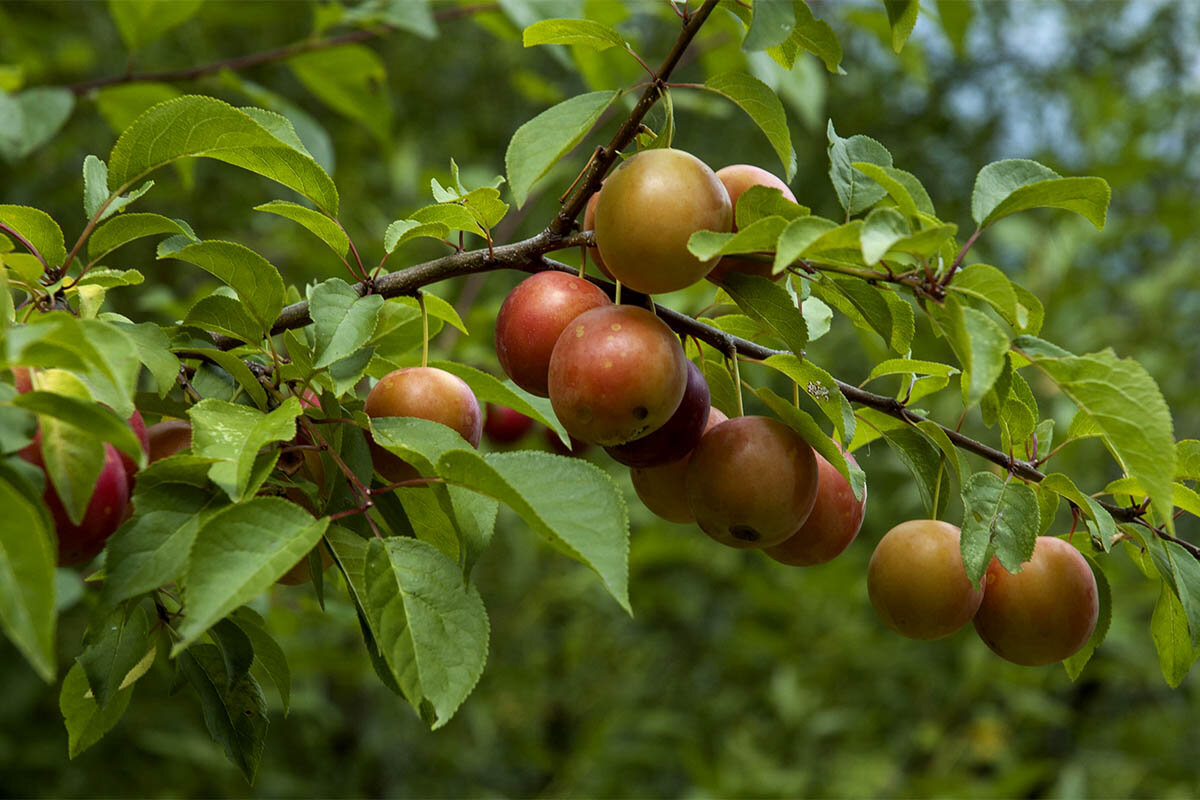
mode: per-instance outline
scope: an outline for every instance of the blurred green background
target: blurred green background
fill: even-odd
[[[55,690],[42,684],[8,643],[0,645],[0,796],[750,796],[1193,797],[1200,793],[1195,677],[1171,692],[1161,678],[1147,627],[1157,591],[1121,551],[1102,561],[1114,591],[1113,629],[1077,683],[1057,667],[1022,669],[995,658],[969,629],[939,643],[912,643],[884,629],[870,609],[863,577],[872,546],[893,523],[925,514],[907,471],[878,443],[858,454],[870,482],[867,518],[857,542],[831,565],[788,569],[758,554],[724,550],[691,527],[663,524],[640,507],[624,471],[594,451],[587,456],[614,473],[630,503],[632,620],[606,596],[591,572],[549,551],[513,516],[502,511],[495,541],[475,573],[492,622],[490,660],[479,685],[452,722],[434,734],[378,682],[367,660],[351,607],[332,586],[324,613],[308,587],[277,588],[259,603],[290,659],[295,683],[290,717],[275,712],[257,784],[249,788],[206,733],[197,702],[186,692],[170,698],[171,672],[163,665],[141,682],[121,724],[70,763]],[[781,92],[800,166],[791,184],[800,202],[829,217],[841,215],[826,173],[826,119],[844,136],[867,133],[926,184],[941,216],[967,229],[974,172],[996,158],[1033,157],[1068,175],[1102,175],[1114,191],[1105,231],[1062,213],[1037,211],[1001,222],[978,243],[972,259],[994,264],[1037,294],[1047,308],[1044,337],[1080,353],[1110,347],[1145,364],[1173,409],[1177,438],[1200,437],[1196,376],[1200,367],[1200,240],[1195,236],[1200,190],[1200,4],[1188,1],[1029,2],[926,3],[909,45],[894,55],[881,3],[812,3],[842,39],[846,76],[831,76],[813,56],[803,56],[791,73],[738,49],[738,22],[719,8],[676,81],[747,67]],[[615,22],[652,65],[667,51],[679,25],[666,3],[506,2],[458,15],[444,3],[436,39],[398,30],[367,43],[384,63],[373,99],[350,118],[323,105],[283,62],[171,85],[240,104],[273,104],[293,118],[342,191],[342,221],[371,261],[387,223],[429,202],[429,178],[446,180],[454,157],[470,187],[504,172],[503,151],[516,127],[554,102],[590,89],[630,86],[644,74],[626,54],[521,49],[517,25],[542,17],[588,15]],[[0,86],[62,85],[121,72],[185,67],[301,41],[337,13],[331,4],[209,2],[195,16],[135,53],[128,52],[104,3],[3,3],[0,10]],[[249,209],[282,194],[273,184],[211,161],[161,173],[139,208],[187,219],[202,238],[230,238],[262,252],[296,285],[343,269],[288,222]],[[134,98],[119,91],[81,94],[65,127],[52,141],[21,159],[0,162],[0,202],[35,205],[61,220],[70,241],[82,226],[80,166],[86,153],[107,154]],[[781,171],[763,135],[734,107],[677,90],[677,144],[718,167],[742,161]],[[147,273],[145,286],[111,293],[111,307],[139,318],[171,322],[212,287],[200,271],[154,257],[148,245],[123,249],[121,264]],[[521,276],[497,273],[440,283],[433,291],[460,305],[472,335],[435,339],[434,352],[497,372],[490,331],[499,302]],[[808,355],[844,381],[859,383],[883,350],[839,318]],[[576,153],[543,181],[525,209],[513,209],[499,236],[511,240],[540,230],[586,156]],[[1092,492],[1119,474],[1095,440],[1067,447],[1051,464]],[[77,577],[63,573],[62,666],[77,652],[89,605]],[[1065,430],[1074,409],[1048,386],[1035,384],[1042,410]],[[950,359],[919,316],[915,358]],[[667,298],[678,309],[696,313],[712,299],[703,286]],[[440,254],[436,245],[414,245],[389,261],[393,269]],[[958,419],[954,391],[927,409],[946,424]],[[963,430],[994,444],[999,438],[971,414]],[[605,140],[618,120],[612,116],[579,152]],[[1196,539],[1195,519],[1180,518],[1180,535]]]

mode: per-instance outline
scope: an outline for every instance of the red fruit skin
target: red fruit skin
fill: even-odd
[[[152,463],[173,455],[180,451],[191,447],[192,428],[188,421],[171,419],[154,423],[146,428],[148,461]]]
[[[1083,556],[1066,541],[1053,537],[1037,537],[1031,560],[1024,563],[1019,573],[1008,573],[994,557],[985,575],[985,590],[983,600],[973,620],[977,633],[993,652],[1007,660],[1023,666],[1043,666],[1069,657],[1085,645],[1093,633],[1099,614],[1098,590],[1094,575]]]
[[[729,195],[734,211],[733,233],[738,231],[736,220],[736,204],[741,195],[752,186],[758,185],[779,189],[787,200],[795,202],[796,198],[786,183],[773,174],[756,166],[744,164],[726,166],[717,171],[716,175],[725,187]],[[739,272],[778,280],[783,274],[771,275],[772,263],[739,257],[724,256],[707,276],[709,280],[718,283],[730,272]]]
[[[631,468],[631,479],[638,497],[651,512],[665,520],[677,523],[695,523],[695,518],[687,501],[686,480],[687,467],[693,452],[689,451],[677,461],[652,467],[640,468]],[[716,407],[710,407],[704,433],[726,421],[728,417]]]
[[[410,367],[389,372],[370,390],[364,405],[365,414],[373,418],[393,416],[422,418],[443,424],[453,429],[476,449],[479,445],[482,434],[482,413],[477,400],[470,388],[462,379],[443,370],[431,367]],[[376,471],[393,483],[418,477],[417,471],[401,459],[371,442],[370,447]]]
[[[533,423],[531,418],[505,406],[487,403],[483,431],[485,437],[494,444],[510,444],[522,438],[531,430]]]
[[[759,549],[779,544],[800,528],[811,513],[817,494],[818,475],[815,454],[808,442],[784,423],[769,417],[743,416],[728,420],[704,434],[692,454],[686,475],[687,499],[697,523],[706,534],[723,544],[738,549]]]
[[[598,191],[590,197],[585,209],[582,230],[586,232],[595,230],[595,213],[599,195]],[[590,247],[588,250],[588,256],[604,276],[611,280],[615,280],[604,262],[597,247]]]
[[[12,370],[14,377],[15,388],[20,395],[32,391],[32,376],[29,368],[22,366],[14,366]]]
[[[118,450],[106,442],[104,464],[91,498],[79,526],[72,523],[48,475],[43,498],[54,521],[58,543],[58,565],[65,566],[82,563],[90,560],[102,550],[105,542],[117,529],[123,521],[129,499],[129,484]],[[32,444],[21,451],[20,457],[45,470],[41,449],[41,435],[40,430]]]
[[[687,384],[687,360],[677,337],[666,324],[645,309],[632,306],[607,306],[590,310],[573,320],[556,343],[550,362],[549,396],[557,417],[569,434],[585,442],[607,446],[621,444],[641,437],[665,424],[678,407]]]
[[[828,562],[843,552],[855,539],[862,525],[866,503],[866,490],[861,501],[857,500],[849,483],[821,454],[814,451],[818,466],[818,489],[816,502],[808,518],[798,531],[782,543],[765,549],[766,554],[780,563],[795,566],[808,566]],[[845,456],[850,464],[857,466],[857,461],[847,452]]]
[[[130,426],[141,444],[143,452],[148,457],[150,453],[150,447],[147,427],[142,416],[136,408],[129,420]],[[122,465],[125,470],[130,491],[132,494],[136,473],[138,469],[134,460],[125,453],[118,450]]]
[[[610,299],[599,287],[577,276],[555,271],[544,271],[524,280],[506,297],[497,316],[495,332],[495,345],[498,359],[506,374],[521,388],[542,397],[549,396],[548,377],[550,360],[555,344],[563,331],[578,315],[597,307],[611,305]]]
[[[630,467],[645,468],[677,461],[692,451],[705,431],[710,409],[710,392],[702,373],[693,362],[687,361],[687,383],[683,398],[674,414],[661,427],[645,436],[624,444],[605,448],[607,453],[616,461]]]

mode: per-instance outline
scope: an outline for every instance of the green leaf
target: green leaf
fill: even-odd
[[[80,277],[76,285],[82,287],[91,286],[106,289],[140,285],[144,283],[145,277],[141,272],[135,269],[120,270],[96,267]]]
[[[965,51],[966,32],[974,12],[973,4],[967,0],[937,0],[937,8],[941,26],[954,47],[957,54],[962,57]]]
[[[758,221],[770,217],[781,217],[789,222],[798,218],[806,217],[811,213],[808,208],[784,197],[782,191],[777,188],[761,185],[755,185],[748,188],[738,199],[735,210],[735,219],[738,230],[747,228]]]
[[[251,479],[260,450],[270,442],[291,440],[296,434],[296,419],[302,411],[298,398],[290,397],[268,415],[248,407],[213,398],[207,398],[193,405],[188,412],[193,426],[192,451],[195,456],[217,460],[208,472],[210,479],[224,490],[234,501],[252,494],[257,488]]]
[[[1175,479],[1180,480],[1200,480],[1200,440],[1188,439],[1177,442],[1175,448],[1176,454]]]
[[[1105,639],[1111,624],[1112,610],[1112,594],[1108,579],[1098,563],[1093,559],[1084,554],[1084,556],[1097,582],[1099,612],[1096,624],[1091,636],[1083,648],[1063,661],[1064,668],[1072,681],[1077,680],[1096,649]]]
[[[1188,625],[1183,607],[1168,583],[1164,581],[1152,615],[1150,631],[1159,659],[1163,676],[1170,688],[1178,688],[1195,660],[1197,653],[1188,634]]]
[[[856,498],[863,499],[866,484],[865,475],[861,468],[850,464],[846,459],[841,448],[824,433],[810,415],[794,406],[791,402],[780,397],[764,385],[755,390],[755,394],[784,422],[799,434],[819,453],[836,468],[841,475],[847,479]]]
[[[76,660],[83,670],[98,707],[102,710],[119,691],[127,676],[136,668],[153,645],[147,615],[139,605],[129,603],[99,618],[88,630],[84,642],[84,648]]]
[[[58,132],[69,117],[74,106],[74,95],[65,88],[35,87],[11,96],[0,90],[0,156],[11,162],[19,161],[50,140]]]
[[[888,359],[874,365],[866,381],[870,381],[883,376],[896,374],[909,375],[933,375],[947,377],[960,373],[958,369],[952,366],[935,362],[907,359]]]
[[[198,241],[190,226],[179,220],[174,220],[158,214],[150,213],[131,213],[120,215],[99,226],[89,238],[88,243],[89,263],[96,263],[118,248],[132,241],[149,236],[167,234],[182,235],[194,241]]]
[[[1003,272],[992,266],[984,264],[972,264],[957,272],[948,287],[952,291],[981,300],[991,306],[1014,328],[1018,328],[1019,320],[1019,305],[1014,285]]]
[[[482,458],[472,451],[456,449],[444,453],[438,460],[437,472],[448,480],[482,493],[508,505],[531,527],[559,550],[593,569],[622,608],[630,610],[628,595],[628,516],[623,496],[608,475],[590,463],[546,453],[528,451],[488,454]],[[546,475],[555,475],[554,483],[547,483]]]
[[[779,273],[794,262],[813,243],[829,232],[838,229],[837,223],[819,217],[805,216],[791,221],[781,234],[777,243],[773,272]]]
[[[1171,527],[1172,490],[1175,468],[1175,447],[1171,414],[1155,381],[1141,364],[1131,359],[1118,359],[1110,348],[1100,352],[1081,356],[1045,357],[1034,358],[1035,365],[1052,379],[1077,406],[1088,413],[1125,471],[1138,479],[1158,511]],[[1023,351],[1024,337],[1012,343]]]
[[[1116,525],[1110,513],[1101,506],[1098,501],[1079,490],[1070,477],[1062,473],[1050,473],[1039,484],[1040,488],[1053,493],[1073,503],[1090,520],[1088,524],[1093,531],[1101,546],[1106,552],[1110,550],[1114,539],[1118,532]]]
[[[963,368],[962,391],[964,403],[968,408],[976,405],[997,380],[1004,368],[1010,343],[1008,336],[1002,327],[986,314],[964,304],[951,295],[941,306],[930,305],[930,313],[942,331]]]
[[[348,118],[361,124],[383,143],[390,135],[392,110],[386,69],[380,56],[373,50],[361,44],[348,44],[337,47],[303,53],[287,60],[288,65],[303,85],[328,107]]]
[[[896,203],[898,209],[910,218],[918,218],[923,214],[935,217],[935,210],[926,190],[920,182],[913,174],[897,168],[864,161],[857,161],[850,164],[853,168],[866,175],[880,185]]]
[[[704,87],[725,97],[743,109],[767,137],[784,167],[786,182],[791,180],[796,171],[796,158],[787,124],[786,114],[779,98],[767,85],[747,73],[739,72],[730,72],[715,76],[707,80]]]
[[[268,674],[279,693],[285,717],[288,713],[290,704],[291,674],[285,655],[281,647],[266,629],[263,618],[247,606],[243,606],[232,613],[227,619],[239,627],[252,644],[255,662]]]
[[[1106,181],[1097,177],[1063,178],[1054,171],[1037,162],[1023,159],[1009,159],[988,164],[977,173],[972,199],[972,218],[983,228],[1004,217],[1020,211],[1041,207],[1059,208],[1074,211],[1090,221],[1098,229],[1104,228],[1111,191]]]
[[[203,0],[109,0],[109,10],[123,39],[130,50],[138,50],[189,19],[199,10]]]
[[[289,201],[275,200],[255,207],[254,210],[274,214],[291,220],[301,225],[316,236],[340,257],[345,258],[349,247],[349,237],[336,221],[319,212]]]
[[[95,155],[87,155],[83,164],[84,198],[84,208],[85,216],[90,219],[100,208],[109,197],[109,192],[107,182],[108,173],[106,164]]]
[[[911,230],[903,214],[891,208],[876,208],[870,212],[864,222],[860,236],[861,250],[865,264],[870,265],[877,263],[895,245],[910,235]]]
[[[232,337],[248,344],[257,344],[261,342],[264,335],[259,322],[249,315],[242,301],[223,295],[210,294],[203,297],[189,310],[183,324]]]
[[[508,181],[516,206],[524,206],[533,185],[548,173],[555,164],[578,144],[620,94],[616,91],[599,91],[576,96],[557,104],[520,126],[509,141],[505,156]],[[564,20],[548,20],[544,22],[567,22]],[[574,20],[581,23],[585,20]]]
[[[896,54],[900,53],[913,30],[916,23],[920,4],[918,0],[883,0],[887,13],[892,32],[891,45]]]
[[[142,113],[156,104],[179,97],[182,93],[171,84],[152,82],[136,82],[105,87],[96,91],[94,95],[97,108],[114,133],[119,134],[132,124]]]
[[[231,164],[264,176],[296,191],[332,217],[337,215],[338,194],[331,179],[317,163],[282,141],[248,115],[219,100],[200,96],[185,96],[158,104],[143,114],[122,133],[109,157],[109,181],[121,190],[155,169],[184,157],[205,157]]]
[[[206,241],[188,245],[168,257],[197,265],[228,285],[236,292],[250,314],[257,320],[264,335],[269,334],[272,326],[283,306],[284,290],[282,278],[277,269],[259,254],[240,244],[221,241]]]
[[[756,221],[734,233],[722,233],[711,231],[699,231],[692,234],[688,242],[688,250],[701,261],[707,261],[724,255],[773,251],[780,235],[789,222],[782,217],[778,216],[770,216]]]
[[[791,2],[787,0],[759,0],[753,4],[751,21],[748,32],[742,43],[742,50],[746,52],[761,51],[781,44],[789,38],[796,24],[796,13]]]
[[[125,712],[132,694],[132,687],[118,691],[102,710],[93,697],[83,668],[78,664],[73,664],[64,679],[59,698],[59,706],[68,734],[68,754],[71,759],[97,742],[118,722]]]
[[[526,27],[522,35],[523,47],[529,47],[546,44],[581,45],[600,51],[615,46],[625,48],[625,40],[617,31],[607,25],[587,19],[554,18],[542,20]]]
[[[449,231],[463,231],[477,235],[483,236],[484,232],[472,213],[462,206],[454,202],[440,203],[424,207],[410,215],[409,219],[427,225],[443,224]]]
[[[422,223],[412,219],[405,219],[392,222],[385,231],[383,244],[385,252],[390,255],[396,249],[407,242],[420,238],[446,239],[450,232],[450,228],[446,225],[438,222]],[[472,224],[472,229],[477,229],[478,225],[468,211],[460,206],[454,206],[460,209],[470,217]]]
[[[198,531],[212,515],[229,503],[224,495],[209,490],[206,475],[212,461],[188,455],[179,455],[154,463],[139,473],[134,499],[135,517],[110,538],[106,546],[106,579],[103,585],[103,600],[110,606],[178,580],[182,575]]]
[[[538,423],[554,430],[566,445],[567,441],[566,431],[551,410],[548,402],[529,393],[508,381],[502,382],[492,375],[464,364],[454,362],[437,360],[429,362],[429,366],[436,367],[451,373],[464,380],[481,403],[492,403],[510,408],[533,419]]]
[[[806,323],[790,294],[780,285],[763,277],[731,272],[723,280],[723,287],[745,313],[767,326],[781,338],[794,353],[802,355],[808,340]]]
[[[259,409],[264,409],[268,406],[265,389],[249,368],[245,362],[231,353],[213,348],[192,348],[185,350],[179,350],[178,354],[185,358],[199,358],[206,362],[214,363],[227,372],[246,393]]]
[[[374,332],[384,299],[376,293],[362,296],[343,280],[333,278],[306,289],[310,315],[313,320],[316,345],[314,367],[323,368],[354,353],[366,344]]]
[[[901,355],[907,355],[915,332],[915,315],[910,305],[893,292],[878,286],[871,286],[861,279],[848,277],[831,278],[826,275],[819,281],[811,282],[813,295],[848,317],[860,329],[877,333],[892,350]]]
[[[42,420],[53,418],[75,429],[74,436],[90,436],[110,443],[129,456],[139,467],[145,464],[145,456],[140,441],[130,427],[126,419],[120,417],[110,410],[91,401],[46,391],[32,391],[13,398],[12,405],[37,413]]]
[[[487,229],[494,227],[507,213],[509,206],[499,199],[500,195],[498,190],[488,185],[471,191],[462,197],[461,202],[466,209],[474,216],[478,224]]]
[[[264,694],[256,680],[248,674],[231,681],[227,673],[224,660],[215,645],[200,644],[180,653],[178,659],[181,671],[198,693],[206,726],[213,739],[223,746],[227,757],[238,767],[248,782],[252,784],[262,757],[269,722]]]
[[[0,462],[0,507],[5,511],[0,517],[0,628],[42,679],[49,683],[54,682],[56,671],[55,640],[56,627],[55,582],[54,578],[58,552],[52,534],[52,523],[42,504],[34,499],[39,494],[14,470]]]
[[[487,657],[489,628],[485,607],[475,587],[464,584],[457,565],[428,543],[408,538],[390,538],[370,542],[365,567],[365,606],[375,632],[380,651],[411,704],[419,713],[426,702],[432,705],[434,730],[446,724],[479,680]]]
[[[62,231],[56,222],[45,212],[30,207],[14,205],[0,205],[0,222],[14,230],[35,247],[48,266],[53,267],[60,266],[66,259],[66,250]]]
[[[1031,558],[1040,526],[1039,508],[1034,490],[1017,479],[1006,480],[988,471],[981,471],[972,475],[964,482],[962,492],[964,511],[961,540],[962,560],[972,585],[982,577],[993,554],[1008,572],[1018,572],[1022,564]]]
[[[189,557],[184,584],[184,597],[187,613],[179,629],[181,640],[174,645],[173,656],[186,648],[220,619],[264,591],[305,556],[318,543],[328,524],[328,518],[314,519],[307,511],[282,498],[260,497],[224,509],[210,517],[198,532]]]
[[[855,419],[853,409],[839,388],[836,380],[827,372],[809,361],[790,354],[780,354],[769,357],[762,363],[786,375],[797,384],[802,392],[808,395],[817,406],[833,423],[839,440],[848,443],[853,438],[855,427]]]
[[[891,168],[893,164],[892,156],[883,145],[875,140],[861,134],[846,138],[838,136],[830,119],[827,127],[828,149],[830,164],[829,175],[840,202],[848,217],[856,214],[871,206],[887,193],[883,187],[854,166],[863,162]]]
[[[791,72],[801,49],[810,52],[822,61],[829,72],[835,74],[845,74],[840,65],[843,55],[841,44],[832,28],[823,20],[814,17],[810,8],[804,0],[794,0],[793,4],[794,26],[790,36],[776,47],[770,49],[768,53]]]

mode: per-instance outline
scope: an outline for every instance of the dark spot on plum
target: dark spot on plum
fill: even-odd
[[[730,528],[730,534],[735,538],[744,541],[753,542],[758,541],[761,537],[759,533],[752,527],[743,525],[737,525]]]
[[[649,413],[647,408],[643,406],[638,406],[632,409],[632,413],[635,419],[639,420],[645,420]]]

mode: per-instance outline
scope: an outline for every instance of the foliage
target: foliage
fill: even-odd
[[[313,15],[210,3],[126,2],[79,10],[97,32],[0,7],[0,45],[36,29],[0,68],[0,264],[0,627],[23,660],[14,694],[28,708],[47,706],[29,676],[56,683],[67,754],[95,765],[127,734],[144,750],[188,752],[201,773],[224,774],[194,732],[152,741],[189,702],[236,770],[268,791],[307,792],[271,760],[272,741],[298,743],[287,710],[343,737],[347,721],[325,717],[320,695],[368,707],[367,677],[407,700],[414,714],[374,722],[370,747],[403,736],[402,770],[428,752],[412,721],[445,728],[461,753],[472,737],[498,743],[508,775],[476,754],[438,768],[443,782],[409,783],[411,793],[679,793],[690,783],[720,794],[975,793],[993,772],[1001,794],[1121,785],[1138,767],[1116,759],[1114,784],[1090,783],[1081,757],[1059,775],[1036,748],[1016,743],[1016,721],[1080,719],[1074,736],[1119,752],[1131,732],[1086,723],[1145,694],[1146,656],[1181,693],[1161,702],[1176,711],[1191,702],[1185,679],[1200,644],[1200,565],[1186,535],[1194,529],[1198,408],[1176,363],[1194,356],[1179,326],[1193,295],[1172,296],[1187,250],[1160,253],[1161,271],[1135,276],[1094,256],[1151,234],[1182,241],[1177,191],[1156,199],[1152,212],[1130,213],[1149,165],[1132,143],[1085,175],[1052,147],[989,147],[981,130],[896,125],[898,98],[852,99],[872,75],[929,92],[934,43],[966,50],[964,31],[1017,31],[1006,7],[938,2],[935,30],[916,1],[838,11],[804,3],[704,4],[680,35],[679,6],[502,3],[493,9],[411,2],[313,6]],[[527,451],[474,453],[444,427],[418,420],[369,421],[362,412],[365,382],[436,354],[483,399],[512,406],[560,430],[548,405],[499,380],[486,335],[509,280],[492,269],[568,268],[587,239],[557,221],[574,218],[622,150],[675,144],[714,161],[777,163],[804,206],[752,193],[737,207],[738,234],[696,233],[694,255],[751,254],[770,261],[780,281],[740,277],[667,295],[660,315],[693,343],[717,405],[779,415],[860,487],[837,442],[855,450],[870,488],[867,529],[875,538],[903,513],[961,521],[967,569],[981,575],[993,554],[1012,570],[1029,557],[1037,534],[1071,532],[1111,595],[1111,617],[1062,676],[997,667],[980,646],[913,649],[889,642],[866,615],[863,552],[801,576],[761,559],[721,553],[626,506],[627,480],[600,456],[592,462]],[[47,473],[74,518],[84,513],[106,442],[141,460],[124,420],[133,412],[192,421],[193,449],[139,470],[132,514],[91,569],[54,568],[54,530],[36,473],[17,456],[39,423],[49,441]],[[906,733],[911,684],[943,714],[926,717],[896,764],[852,742],[856,724],[881,745]],[[263,22],[285,48],[267,59],[203,70],[228,30],[249,51]],[[422,488],[374,483],[366,435],[418,469]],[[335,561],[327,573],[311,558],[312,588],[271,588],[317,544]],[[44,391],[16,394],[8,366],[61,370]],[[125,49],[153,74],[87,84]],[[301,440],[318,444],[324,478],[283,466]],[[85,63],[37,45],[50,30],[68,30]],[[950,758],[937,745],[954,741],[970,767],[931,783]],[[892,672],[850,651],[891,647],[901,655]],[[876,707],[830,702],[849,685],[865,686]],[[1068,93],[1099,101],[1101,82],[1070,75]],[[695,58],[657,74],[653,57],[687,47]],[[603,683],[620,710],[607,719],[591,693]],[[481,89],[502,73],[509,114]],[[236,784],[192,777],[199,792],[243,792]],[[1106,279],[1129,288],[1127,299],[1102,295]],[[141,778],[124,784],[133,793],[163,790]],[[379,774],[364,778],[363,792],[392,786]],[[564,568],[537,541],[585,567]],[[586,766],[603,752],[607,777]]]

